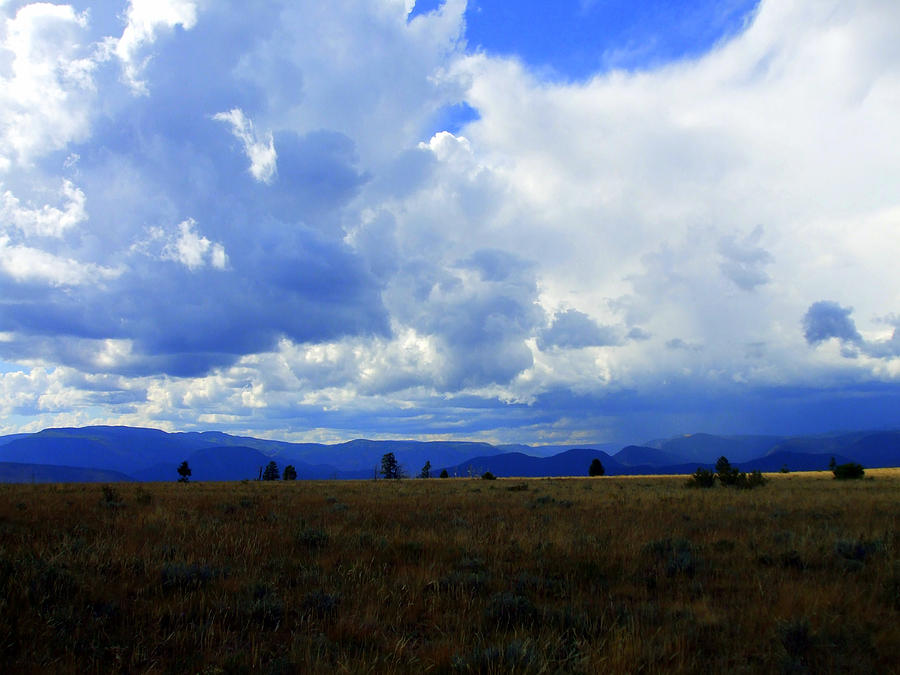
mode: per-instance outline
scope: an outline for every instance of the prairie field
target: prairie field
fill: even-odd
[[[685,488],[686,476],[547,479],[447,479],[374,481],[17,485],[0,485],[0,659],[4,672],[107,673],[476,672],[480,673],[713,672],[900,672],[900,469],[868,470],[864,480],[836,481],[827,473],[772,474],[767,485],[751,490]]]

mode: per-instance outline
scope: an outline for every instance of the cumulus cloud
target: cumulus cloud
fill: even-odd
[[[623,338],[620,330],[612,326],[602,326],[592,319],[586,314],[574,309],[569,309],[555,315],[551,324],[539,334],[537,343],[541,350],[553,347],[568,349],[598,346],[616,346],[622,344]]]
[[[216,120],[228,123],[235,137],[242,142],[245,154],[250,161],[250,172],[256,180],[265,183],[271,182],[275,174],[277,166],[277,155],[274,145],[273,135],[269,131],[261,140],[254,130],[252,121],[248,119],[240,109],[235,108],[227,112],[218,113],[212,117]]]
[[[41,418],[100,416],[159,426],[195,425],[200,417],[233,429],[314,429],[326,436],[379,431],[559,438],[578,433],[616,435],[620,423],[639,431],[638,410],[651,410],[663,420],[653,430],[695,419],[718,399],[707,393],[680,397],[673,391],[718,392],[733,405],[767,387],[813,386],[833,381],[892,382],[898,379],[896,326],[866,319],[896,309],[900,241],[898,87],[900,6],[885,2],[763,1],[742,32],[689,60],[551,83],[517,59],[496,57],[466,47],[463,0],[449,0],[436,11],[410,15],[410,0],[338,0],[328,3],[203,3],[174,1],[115,6],[98,2],[88,16],[63,5],[6,3],[0,71],[0,291],[2,298],[0,358],[23,365],[23,377],[8,379],[8,393],[47,391]],[[450,129],[439,126],[454,105],[474,112]],[[844,297],[851,288],[856,312],[810,298]],[[821,345],[833,337],[854,360],[837,359]],[[45,378],[54,368],[78,371],[63,383]],[[110,390],[91,390],[102,375]]]
[[[0,198],[0,226],[11,224],[26,236],[41,236],[60,237],[63,233],[87,219],[85,193],[67,180],[63,180],[60,194],[67,201],[62,209],[46,204],[38,208],[27,208],[7,189]]]
[[[139,78],[150,57],[141,55],[156,40],[159,33],[180,26],[185,30],[191,30],[197,22],[197,3],[192,0],[130,0],[125,13],[126,25],[120,37],[109,41],[109,43],[122,65],[124,77],[135,93],[148,94],[147,84]]]
[[[227,257],[224,247],[219,243],[214,243],[195,231],[196,223],[192,218],[179,223],[177,236],[171,238],[162,249],[162,258],[179,262],[192,270],[208,265],[218,269],[224,269],[227,264]]]
[[[12,17],[6,18],[0,46],[0,62],[7,64],[0,71],[0,171],[7,171],[15,161],[27,164],[49,151],[65,147],[69,142],[86,139],[90,126],[90,109],[94,91],[93,74],[96,64],[91,50],[84,43],[88,13],[77,13],[72,6],[47,3],[31,3],[20,7]],[[7,13],[0,7],[0,17]]]
[[[55,286],[78,286],[88,284],[94,284],[113,279],[121,275],[122,269],[105,267],[92,263],[85,263],[69,258],[58,256],[41,249],[11,243],[9,237],[0,235],[0,269],[15,282],[45,283]]]
[[[857,329],[855,322],[851,316],[854,308],[842,307],[837,303],[830,301],[819,301],[812,304],[803,318],[804,336],[808,344],[815,346],[832,338],[838,339],[841,344],[841,355],[848,358],[857,358],[860,352],[875,359],[892,359],[900,356],[900,322],[890,315],[885,321],[896,326],[889,339],[864,339]]]
[[[803,319],[804,336],[809,345],[815,345],[832,338],[851,343],[860,343],[862,339],[851,316],[853,310],[852,307],[841,307],[838,303],[831,301],[819,301],[812,304],[807,311]]]

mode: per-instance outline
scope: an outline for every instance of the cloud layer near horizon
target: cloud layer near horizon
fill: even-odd
[[[545,79],[515,58],[495,56],[466,43],[465,1],[448,0],[436,11],[410,17],[408,0],[266,3],[262,8],[184,0],[51,4],[8,1],[0,5],[0,360],[0,405],[8,432],[62,424],[119,423],[182,429],[204,427],[283,437],[334,440],[355,436],[458,437],[531,442],[631,440],[686,431],[805,432],[840,426],[895,425],[900,381],[900,271],[894,261],[900,248],[900,47],[895,38],[900,8],[892,2],[762,2],[741,32],[699,57],[569,81]],[[458,129],[441,127],[460,108],[475,110]]]

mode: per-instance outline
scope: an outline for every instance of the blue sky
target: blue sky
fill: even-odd
[[[678,433],[808,433],[842,428],[897,427],[900,380],[900,159],[896,105],[900,97],[900,7],[891,2],[820,0],[785,2],[544,2],[361,0],[253,4],[188,0],[125,0],[52,4],[4,0],[0,10],[0,433],[99,423],[226,431],[293,440],[337,441],[357,437],[452,438],[524,443],[635,442]]]

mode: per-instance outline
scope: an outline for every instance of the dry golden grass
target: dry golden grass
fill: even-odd
[[[775,474],[768,485],[752,490],[684,488],[685,477],[511,480],[445,479],[361,482],[118,484],[108,493],[99,485],[0,485],[0,661],[8,672],[166,672],[189,673],[276,672],[897,672],[900,661],[900,470],[872,470],[862,481],[834,481],[828,473]]]

